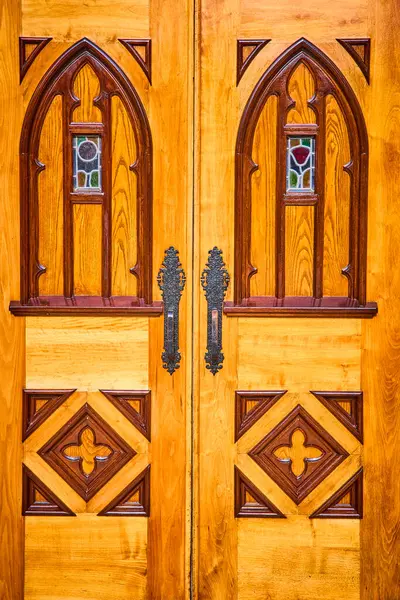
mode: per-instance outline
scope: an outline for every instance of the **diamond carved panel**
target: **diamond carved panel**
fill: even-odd
[[[283,490],[297,505],[349,455],[346,451],[302,406],[299,405],[260,442],[248,453],[256,462]]]
[[[89,405],[85,404],[39,451],[39,455],[86,501],[90,500],[136,453]]]

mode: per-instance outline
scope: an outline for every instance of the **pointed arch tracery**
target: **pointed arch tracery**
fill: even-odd
[[[20,147],[21,204],[21,302],[13,302],[10,309],[16,314],[51,314],[77,312],[102,312],[103,308],[110,312],[140,312],[157,315],[162,311],[160,303],[152,303],[152,144],[150,127],[144,108],[133,86],[117,64],[102,50],[89,40],[84,38],[72,46],[57,59],[44,76],[38,85],[29,104],[23,124]],[[119,98],[126,112],[133,131],[136,154],[134,162],[128,167],[136,176],[136,209],[137,261],[130,266],[131,275],[137,279],[137,297],[112,297],[112,182],[111,106],[113,97]],[[62,99],[63,195],[63,296],[39,296],[39,279],[46,270],[46,265],[41,265],[39,259],[39,241],[38,174],[47,167],[40,162],[39,148],[44,121],[54,100],[58,95]],[[76,297],[74,288],[73,207],[77,204],[101,204],[101,295],[94,297]],[[74,185],[73,165],[74,137],[84,135],[101,140],[101,182],[92,189],[83,189]],[[93,99],[93,107],[101,116],[93,122],[78,123],[74,120],[82,100],[75,95],[75,85],[78,75],[87,65],[98,80],[98,93]]]
[[[244,110],[237,136],[235,163],[235,258],[234,303],[226,303],[225,310],[226,314],[309,314],[373,316],[376,312],[376,303],[366,303],[367,186],[368,178],[368,137],[362,110],[351,87],[335,64],[316,47],[305,39],[300,39],[275,60],[258,82]],[[324,215],[327,97],[334,98],[343,116],[348,135],[351,159],[342,167],[350,179],[349,251],[347,264],[343,265],[342,274],[348,281],[348,296],[332,297],[324,295]],[[273,96],[277,102],[275,177],[275,237],[274,246],[275,294],[271,296],[252,296],[250,282],[258,267],[251,262],[252,216],[252,177],[259,167],[253,159],[253,148],[256,129],[266,103]],[[285,211],[288,206],[313,206],[313,244],[312,295],[298,297],[285,294]],[[290,158],[288,147],[291,142],[308,144],[313,152],[312,179],[307,174],[307,185],[299,190],[290,187],[288,166]],[[295,72],[302,65],[311,77],[313,93],[306,101],[307,117],[290,119],[289,115],[297,108],[289,90],[289,84]]]

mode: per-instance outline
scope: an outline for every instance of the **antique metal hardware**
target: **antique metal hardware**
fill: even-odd
[[[214,375],[221,369],[224,358],[222,351],[222,313],[223,301],[230,281],[230,277],[222,257],[222,251],[215,246],[208,254],[208,261],[206,267],[202,272],[201,283],[204,291],[208,306],[207,315],[207,351],[205,354],[206,367]]]
[[[186,281],[186,276],[179,259],[179,254],[177,250],[171,246],[165,252],[164,260],[158,274],[157,281],[162,294],[162,298],[164,303],[164,352],[162,353],[163,367],[172,375],[180,366],[181,355],[179,351],[179,303]]]

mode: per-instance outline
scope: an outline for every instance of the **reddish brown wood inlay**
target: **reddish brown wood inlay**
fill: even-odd
[[[367,189],[368,179],[368,138],[364,119],[360,105],[352,89],[340,71],[325,54],[305,39],[300,39],[275,60],[258,82],[245,108],[239,127],[236,146],[235,187],[235,265],[234,304],[225,304],[225,312],[235,316],[255,314],[269,316],[280,313],[289,316],[317,316],[321,315],[334,317],[373,316],[377,310],[375,303],[366,304]],[[327,95],[334,95],[345,117],[349,132],[351,159],[351,166],[344,166],[351,178],[351,201],[349,255],[348,266],[342,271],[348,280],[348,298],[323,298],[324,209],[325,177],[325,105]],[[276,216],[275,270],[276,274],[275,297],[252,298],[250,294],[250,278],[256,273],[256,269],[251,263],[251,209],[252,195],[251,176],[258,168],[252,158],[254,135],[258,120],[267,101],[273,95],[278,96],[278,110]],[[314,205],[314,239],[313,294],[310,298],[285,297],[285,208],[287,204]],[[315,177],[315,193],[305,200],[297,194],[286,193],[286,154],[287,136],[295,132],[315,137],[316,164]],[[294,126],[286,125],[286,116],[294,104],[288,92],[288,82],[293,72],[301,62],[306,66],[314,77],[316,92],[307,104],[316,114],[317,124]]]
[[[237,40],[237,85],[238,85],[243,75],[249,66],[252,61],[257,55],[272,39],[244,39],[242,40]],[[249,52],[248,56],[244,57],[244,48],[253,48],[253,50]]]
[[[341,39],[337,38],[337,40],[346,50],[354,60],[362,72],[368,84],[370,83],[370,46],[371,42],[370,38],[355,38],[351,39],[347,38],[343,38]],[[358,53],[355,47],[363,47],[363,56]]]
[[[60,314],[123,314],[129,312],[151,316],[161,314],[160,303],[155,308],[152,303],[152,142],[149,124],[143,105],[127,77],[108,55],[89,40],[84,38],[72,46],[58,58],[39,83],[28,106],[22,129],[20,151],[21,213],[21,302],[12,302],[9,309],[16,315],[35,314],[39,315]],[[136,173],[138,202],[137,219],[137,263],[129,270],[137,279],[137,297],[112,297],[111,281],[111,103],[112,96],[119,97],[126,110],[135,133],[137,153],[135,162],[130,168]],[[58,94],[62,96],[64,121],[63,131],[64,168],[63,183],[64,205],[64,234],[63,245],[64,293],[62,297],[50,296],[43,298],[39,296],[39,278],[47,268],[38,261],[39,241],[38,175],[45,167],[38,160],[39,145],[42,127],[51,103]],[[102,250],[101,297],[96,297],[91,301],[86,296],[74,296],[73,204],[94,201],[102,206]],[[95,194],[95,201],[91,193],[73,192],[71,134],[78,131],[93,132],[93,127],[102,133],[102,194]],[[73,123],[74,110],[80,103],[73,91],[74,78],[84,65],[89,65],[99,79],[101,91],[93,103],[102,113],[102,123],[87,127],[85,123]]]
[[[19,48],[20,70],[20,82],[22,82],[27,72],[32,64],[36,58],[44,48],[52,39],[51,37],[19,37]],[[27,46],[32,46],[36,46],[31,53],[27,56]]]
[[[120,37],[119,41],[123,44],[138,63],[145,74],[150,84],[152,83],[151,78],[151,39],[121,39]],[[143,47],[145,51],[144,59],[137,49],[137,47]]]
[[[77,516],[29,469],[23,464],[23,487],[22,514],[26,516]],[[37,497],[38,492],[41,496],[40,501]]]
[[[319,399],[330,412],[359,440],[363,443],[363,391],[351,392],[344,391],[340,392],[310,391],[314,396]],[[347,402],[350,406],[350,413],[341,406],[340,402]]]
[[[273,518],[286,518],[284,514],[242,473],[235,465],[234,481],[235,491],[235,517]],[[249,501],[247,497],[248,493],[254,501]]]
[[[151,439],[151,391],[126,391],[100,390],[125,417],[150,441]],[[139,402],[139,411],[132,404],[132,402]]]
[[[363,470],[361,467],[354,476],[348,481],[335,493],[318,509],[310,515],[310,518],[352,518],[361,519],[363,516]],[[349,502],[341,501],[347,496],[349,496]]]
[[[150,464],[138,476],[134,481],[130,484],[114,499],[99,513],[99,516],[150,516]],[[132,500],[132,496],[137,495],[138,499]]]
[[[84,499],[87,501],[95,495],[107,481],[111,479],[137,453],[86,403],[39,451],[39,455]],[[87,452],[91,453],[92,464],[90,469],[84,469],[84,459],[80,458],[80,448],[85,445],[84,434],[89,430],[94,442],[89,444]],[[99,447],[99,455],[95,454]]]
[[[348,456],[347,451],[301,406],[299,405],[260,442],[248,453],[266,473],[273,479],[297,505]],[[320,458],[304,458],[304,471],[298,475],[294,473],[291,459],[278,458],[276,454],[283,448],[292,448],[294,434],[300,431],[304,437],[304,449],[306,454],[308,449],[317,449]]]
[[[33,390],[23,389],[23,428],[22,437],[23,441],[28,437],[62,404],[77,390]],[[38,402],[44,401],[44,405],[38,408]]]
[[[264,414],[285,394],[287,390],[281,391],[236,391],[235,396],[235,442]],[[247,411],[247,405],[248,401],[252,403],[256,402],[257,404]]]

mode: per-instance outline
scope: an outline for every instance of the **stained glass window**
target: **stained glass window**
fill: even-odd
[[[101,137],[96,135],[77,135],[73,137],[73,185],[74,191],[101,191]]]
[[[287,154],[287,192],[314,192],[315,166],[315,139],[312,137],[288,137]]]

